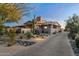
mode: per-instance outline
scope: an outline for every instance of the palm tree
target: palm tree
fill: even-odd
[[[24,7],[28,5],[21,4],[9,3],[1,3],[0,6],[0,28],[4,27],[5,29],[5,31],[7,31],[5,27],[4,23],[9,22],[18,22],[22,17],[23,16],[29,14],[29,7]],[[12,41],[13,43],[15,39],[16,34],[15,36],[15,31],[11,30],[12,31],[8,32],[7,33],[10,38],[9,43]]]

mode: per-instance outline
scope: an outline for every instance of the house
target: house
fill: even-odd
[[[35,32],[36,34],[40,34],[44,33],[51,34],[54,32],[58,32],[61,28],[61,25],[57,22],[53,21],[55,22],[49,21],[44,20],[41,16],[39,16],[35,18],[34,21],[29,21],[23,24],[25,25],[23,25],[25,28],[26,29],[32,30],[33,26],[34,26]],[[34,25],[33,24],[34,22]]]
[[[61,27],[61,25],[57,22],[55,21],[51,22],[53,21],[48,21],[44,20],[41,16],[36,17],[34,20],[31,21],[27,21],[25,24],[24,22],[24,25],[12,27],[15,28],[16,28],[16,32],[19,33],[25,33],[29,31],[32,31],[34,26],[35,33],[38,34],[52,34],[52,33],[60,31]],[[11,28],[10,27],[10,29],[11,29]]]

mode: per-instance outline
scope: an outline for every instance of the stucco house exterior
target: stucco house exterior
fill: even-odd
[[[32,31],[33,27],[34,26],[35,31],[36,34],[52,34],[53,32],[57,32],[61,29],[61,25],[57,22],[55,21],[51,22],[53,21],[47,21],[45,20],[40,16],[37,17],[33,20],[35,21],[31,20],[33,21],[28,21],[25,23],[24,24],[24,25],[12,27],[15,28],[16,28],[16,32],[25,33],[29,31]],[[33,22],[34,22],[34,24],[33,26]],[[9,27],[9,29],[10,29],[10,28]]]
[[[53,32],[57,32],[61,29],[61,25],[57,22],[53,21],[55,22],[49,21],[47,21],[43,19],[43,18],[39,16],[40,17],[36,17],[34,21],[34,27],[36,33],[38,34],[47,33],[48,34],[52,34]],[[29,21],[25,23],[24,23],[23,27],[25,27],[21,29],[23,30],[24,28],[24,31],[30,31],[32,30],[33,22],[33,21]],[[29,29],[30,30],[28,30],[28,29]]]

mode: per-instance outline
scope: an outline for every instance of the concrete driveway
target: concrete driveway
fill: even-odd
[[[24,49],[12,55],[17,56],[74,56],[74,53],[69,42],[69,39],[67,38],[67,34],[68,33],[65,32],[61,33],[55,34],[55,36],[51,35],[47,40],[41,43],[37,44],[33,46],[30,46],[29,49]]]

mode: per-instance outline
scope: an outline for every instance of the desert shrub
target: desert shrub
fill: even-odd
[[[74,41],[75,37],[75,34],[73,34],[75,33],[71,34],[71,37]]]
[[[25,35],[29,40],[33,35],[33,33],[31,32],[26,32]]]
[[[7,34],[9,38],[7,41],[8,41],[8,46],[10,46],[16,43],[16,39],[15,36],[16,38],[16,33],[12,30],[8,32],[7,33]]]
[[[79,38],[76,38],[75,43],[76,41],[76,47],[79,48]]]

